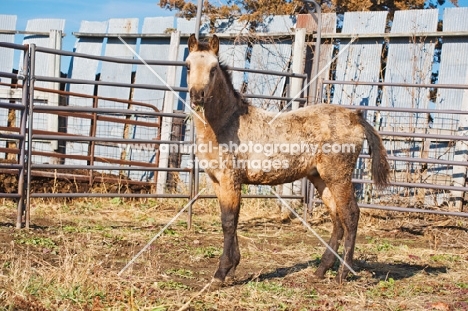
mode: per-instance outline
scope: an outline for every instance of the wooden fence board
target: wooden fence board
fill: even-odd
[[[292,43],[292,39],[286,39],[274,41],[269,39],[257,42],[253,45],[249,68],[287,72],[289,68],[291,57]],[[247,93],[275,96],[281,96],[284,90],[284,86],[286,81],[285,77],[252,73],[248,73]],[[292,33],[293,21],[286,16],[274,16],[267,19],[258,28],[257,32],[288,33]],[[277,101],[272,100],[252,99],[251,101],[253,105],[261,107],[271,111],[278,111],[282,109],[281,104]]]
[[[100,80],[110,82],[131,83],[133,67],[131,64],[122,64],[107,62],[102,63]],[[108,38],[105,49],[105,56],[124,58],[131,59],[134,57],[133,53],[130,49],[135,51],[136,43],[136,39],[130,38],[122,38],[130,48],[128,48],[117,38]],[[128,18],[124,19],[109,19],[108,34],[119,34],[126,33],[133,34],[138,33],[138,18]],[[98,122],[96,129],[96,137],[109,137],[124,138],[124,125],[110,122]],[[105,86],[98,86],[98,96],[128,100],[130,97],[130,88]],[[119,147],[96,145],[95,150],[96,156],[109,157],[119,159],[123,150]],[[129,104],[120,103],[109,100],[98,100],[98,107],[107,108],[126,109]]]
[[[168,60],[169,44],[170,43],[169,38],[142,38],[140,43],[139,56],[146,60]],[[166,66],[150,66],[150,69],[145,65],[138,65],[136,69],[135,84],[165,85],[164,84],[166,78],[167,68]],[[168,28],[174,28],[174,17],[152,17],[150,18],[145,18],[144,21],[142,31],[143,34],[164,34]],[[142,89],[138,88],[133,90],[133,100],[140,102],[144,102],[155,106],[161,111],[163,107],[164,91]],[[158,77],[158,76],[164,80],[162,82]]]
[[[5,72],[12,72],[13,67],[14,55],[14,50],[0,47],[0,71]],[[15,15],[0,15],[0,29],[5,30],[15,30],[16,26],[17,16]],[[0,126],[8,127],[8,119],[9,109],[0,109]],[[0,85],[0,100],[10,98],[10,87]],[[14,34],[0,34],[0,42],[14,43]],[[0,82],[5,83],[11,83],[11,79],[9,78],[0,77]],[[2,140],[0,143],[0,147],[5,148],[7,145],[6,141]],[[16,124],[18,127],[19,123],[18,113],[16,113]],[[0,158],[5,158],[5,153],[0,153]]]
[[[437,84],[463,84],[468,74],[468,38],[460,37],[455,38],[447,37],[443,37],[442,43],[441,59]],[[468,8],[446,8],[444,12],[443,32],[464,31],[468,31]],[[466,110],[468,103],[463,102],[464,90],[444,89],[438,89],[437,99],[435,109],[453,109],[458,110],[462,109]],[[447,114],[433,114],[432,128],[454,130],[458,130],[460,120],[459,115]]]
[[[225,40],[221,39],[220,52],[220,61],[225,64],[234,67],[246,68],[246,56],[248,45],[248,40],[244,38],[239,37],[234,40]],[[221,19],[216,22],[216,33],[229,34],[233,36],[240,35],[244,35],[248,33],[245,22],[240,22],[237,20],[232,21],[228,19]],[[245,76],[244,72],[236,71],[232,71],[232,81],[235,89],[240,90],[245,80]]]
[[[388,50],[388,56],[385,75],[385,82],[402,83],[416,83],[427,84],[431,83],[432,65],[434,54],[435,42],[434,38],[416,37],[412,37],[409,43],[407,38],[391,38]],[[438,16],[438,10],[413,10],[409,11],[396,11],[391,29],[391,33],[397,33],[408,32],[416,34],[420,34],[426,32],[433,32],[437,30]],[[429,101],[429,90],[420,88],[388,87],[384,87],[382,102],[383,106],[413,108],[427,108]],[[395,118],[387,118],[384,125],[398,132],[400,128],[412,129],[417,128],[423,128],[427,126],[427,116],[424,114],[413,114],[401,113]]]
[[[379,82],[383,40],[367,39],[360,39],[353,43],[337,58],[336,71],[336,80],[341,81],[350,81]],[[375,33],[382,33],[385,31],[387,12],[346,12],[344,18],[342,33],[356,34]],[[334,94],[332,103],[338,104],[368,106],[375,106],[377,97],[377,86],[365,86],[361,85],[357,86],[336,84],[334,90]],[[348,39],[340,39],[340,51],[351,41]],[[373,113],[368,113],[368,120],[373,121]]]
[[[0,71],[7,72],[12,72],[13,67],[14,55],[14,50],[0,47],[0,59],[2,60],[0,63]],[[0,29],[5,30],[15,30],[16,26],[17,16],[15,15],[0,15]],[[15,35],[13,34],[0,34],[0,42],[14,43]],[[0,85],[0,98],[9,98],[10,87]],[[5,83],[11,83],[11,79],[7,78],[0,77],[0,82]]]
[[[440,67],[439,70],[438,83],[443,84],[463,84],[463,80],[468,86],[468,38],[456,38],[444,37],[442,46]],[[438,89],[437,98],[435,109],[451,109],[468,111],[468,90]],[[442,114],[433,114],[431,127],[435,129],[448,130],[452,133],[457,133],[460,135],[468,135],[468,116],[464,115]],[[445,8],[443,19],[443,32],[468,31],[468,8]],[[454,145],[449,142],[445,142],[441,148],[432,148],[429,152],[429,157],[434,158],[440,158],[464,162],[468,161],[468,150],[466,142],[458,142]],[[466,186],[467,168],[462,166],[453,166],[449,180],[456,186]],[[434,166],[429,167],[429,173],[437,178],[437,175],[446,175],[450,174],[450,167]],[[462,201],[463,193],[453,191],[451,193],[455,201],[455,207],[460,210]]]
[[[343,51],[337,59],[336,66],[336,80],[341,81],[350,81],[379,82],[383,40],[367,39],[361,39],[352,43],[348,46],[350,39],[340,39],[340,51]],[[385,31],[387,12],[345,12],[342,33],[356,34],[375,33],[382,33]],[[375,106],[377,98],[378,90],[377,86],[349,85],[335,84],[334,89],[333,104],[355,105],[362,106]],[[367,175],[370,164],[368,160],[359,159],[356,167],[355,178],[372,179]],[[365,111],[366,119],[373,124],[375,112],[371,111]],[[365,191],[360,188],[360,195],[363,195]],[[366,141],[363,149],[368,149]]]
[[[319,59],[317,72],[319,72],[318,78],[314,76],[315,68],[314,70],[313,62],[315,55],[315,41],[309,43],[309,46],[307,50],[305,64],[305,68],[304,72],[308,73],[310,78],[308,82],[312,86],[317,82],[317,86],[321,86],[321,81],[325,79],[329,79],[332,55],[334,48],[334,42],[331,40],[322,40],[320,47]],[[308,34],[316,33],[318,28],[316,15],[306,14],[299,14],[296,28],[305,28]],[[336,32],[336,22],[337,24],[336,14],[332,13],[322,13],[322,19],[321,34],[332,34]],[[320,102],[324,99],[318,99],[314,93],[313,87],[309,88],[308,100],[309,104],[315,104]],[[329,86],[325,84],[325,89],[321,91],[325,96],[329,95]],[[313,81],[312,79],[317,79]]]
[[[140,44],[139,54],[142,59],[149,60],[169,60],[170,54],[169,46],[170,42],[168,38],[142,38]],[[138,65],[136,69],[135,83],[140,84],[159,85],[163,85],[167,83],[167,78],[168,66],[154,66]],[[144,19],[142,33],[147,34],[151,33],[158,34],[166,33],[168,29],[174,29],[174,17],[152,17]],[[142,102],[153,105],[156,109],[162,111],[165,94],[164,91],[140,89],[133,89],[133,101]],[[157,155],[157,149],[147,144],[147,148],[136,148],[133,146],[127,146],[126,159],[129,160],[151,163],[156,163]],[[130,132],[131,138],[146,139],[158,139],[160,127],[147,127],[132,125]],[[138,180],[151,180],[154,176],[154,172],[129,171],[128,175],[130,178]],[[136,114],[131,118],[137,120],[151,122],[155,124],[159,122],[157,117],[151,116],[140,116]],[[154,111],[154,109],[143,107],[134,106],[133,108],[140,111]]]
[[[148,60],[156,59],[159,60],[168,60],[169,52],[169,42],[167,38],[142,38],[140,44],[139,54],[143,59]],[[135,83],[163,85],[166,83],[167,71],[167,66],[149,66],[142,65],[137,67]],[[150,33],[165,33],[174,29],[174,17],[153,17],[151,18],[145,18],[142,31],[143,34]],[[163,109],[164,96],[165,92],[156,90],[133,89],[133,100],[148,103],[152,105],[159,110]],[[130,146],[126,155],[127,160],[139,161],[143,162],[152,163],[156,162],[157,153],[156,149],[140,149]],[[147,139],[157,139],[159,134],[159,128],[153,127],[132,126],[130,133],[132,138]],[[127,174],[130,178],[140,180],[151,180],[154,176],[154,172],[143,172],[131,171]],[[155,123],[159,122],[157,117],[135,115],[134,119],[143,120]],[[154,110],[150,108],[138,107],[134,107],[134,109],[141,110]]]
[[[26,31],[37,32],[50,32],[50,30],[57,30],[64,31],[65,21],[64,19],[34,19],[27,22]],[[36,57],[35,72],[36,75],[47,76],[49,75],[49,66],[51,66],[50,61],[51,61],[49,55],[44,53],[37,53]],[[23,44],[34,44],[38,46],[47,47],[53,47],[51,40],[49,36],[41,35],[25,35],[23,40]],[[35,87],[49,87],[48,82],[41,82],[39,81],[35,83]],[[20,68],[22,61],[22,56],[20,59]]]
[[[160,128],[161,140],[166,141],[170,141],[172,137],[174,118],[170,117],[163,117]],[[170,61],[175,61],[178,57],[178,51],[180,47],[180,32],[176,31],[176,32],[171,33],[171,38],[170,47],[168,55]],[[170,149],[170,145],[166,144],[160,146],[159,153],[159,168],[167,168],[169,163]],[[164,100],[163,111],[165,113],[170,113],[174,112],[174,104],[176,96],[173,91],[166,91]],[[165,171],[159,171],[157,179],[156,193],[161,194],[165,192],[168,173]],[[175,84],[177,67],[171,66],[167,71],[167,82],[170,86]]]
[[[98,71],[99,61],[85,58],[76,57],[71,59],[70,68],[68,74],[69,77],[74,79],[95,80]],[[103,38],[87,37],[81,37],[76,41],[75,48],[76,53],[84,53],[97,56],[102,55]],[[72,117],[67,118],[67,132],[73,134],[82,135],[86,136],[91,134],[90,132],[91,120],[87,119]],[[79,31],[89,33],[104,33],[107,31],[108,21],[100,22],[82,21],[80,27]],[[71,142],[67,142],[66,147],[67,154],[74,155],[88,155],[89,151],[89,143]],[[69,91],[92,96],[94,94],[95,86],[90,84],[68,84]],[[68,99],[68,106],[93,107],[93,98],[86,98],[70,96]],[[87,161],[66,158],[65,163],[71,165],[75,165],[86,164]]]
[[[37,32],[49,32],[52,30],[58,30],[63,32],[65,24],[65,20],[61,19],[35,19],[27,21],[26,31]],[[52,66],[55,66],[55,61],[54,56],[44,53],[36,53],[35,71],[35,75],[42,76],[51,76],[50,70]],[[33,44],[44,47],[55,48],[55,39],[47,35],[24,35],[23,44]],[[33,118],[34,129],[49,130],[50,118],[48,114],[35,114]],[[32,146],[33,150],[47,151],[50,152],[55,150],[55,142],[49,141],[33,141]],[[39,156],[33,156],[32,160],[36,163],[52,163],[55,161],[49,157]],[[36,98],[46,101],[49,99],[49,94],[44,94],[39,92],[35,92]],[[38,81],[35,83],[35,87],[51,87],[51,83]],[[22,66],[22,60],[23,56],[21,54],[20,59],[20,69]],[[44,104],[44,102],[39,101],[34,104]],[[48,103],[53,105],[57,105],[57,103]]]
[[[402,83],[412,83],[429,84],[431,80],[435,43],[435,39],[415,35],[436,31],[438,20],[438,10],[413,10],[409,11],[396,11],[390,33],[415,33],[414,37],[410,38],[408,43],[408,38],[391,38],[389,44],[385,75],[385,82]],[[429,102],[429,90],[421,88],[389,87],[384,87],[382,93],[382,106],[416,108],[428,108]],[[428,122],[428,114],[398,112],[400,113],[382,113],[382,123],[383,129],[396,132],[410,132],[423,130],[427,128]],[[424,141],[411,139],[406,141],[398,140],[385,142],[386,147],[396,156],[421,157]],[[402,174],[395,181],[412,181],[419,180],[423,177],[420,173],[421,166],[417,163],[408,163],[396,161],[393,168]]]

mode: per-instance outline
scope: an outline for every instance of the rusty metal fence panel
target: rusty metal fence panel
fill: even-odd
[[[441,116],[448,116],[453,120],[466,120],[467,109],[463,107],[465,101],[463,97],[468,87],[466,83],[468,72],[465,68],[466,61],[453,56],[454,47],[459,55],[464,55],[468,52],[462,42],[468,41],[468,33],[459,22],[457,28],[453,27],[453,20],[459,20],[458,14],[466,16],[464,9],[446,10],[446,18],[450,19],[442,39],[436,31],[438,16],[438,10],[397,11],[389,34],[375,34],[358,33],[358,44],[363,40],[376,40],[387,37],[382,44],[382,51],[388,50],[388,54],[383,53],[381,63],[385,62],[379,83],[356,77],[325,81],[325,93],[324,100],[334,102],[336,96],[341,97],[336,91],[347,88],[369,87],[378,88],[379,97],[375,97],[368,105],[376,107],[359,107],[368,111],[375,111],[374,117],[370,119],[384,136],[384,142],[389,152],[392,163],[393,185],[378,197],[368,188],[361,195],[361,203],[367,206],[376,204],[460,211],[466,209],[464,195],[466,188],[466,137],[460,126],[437,128],[436,123],[440,124]],[[431,84],[435,47],[438,40],[442,41],[440,72],[439,80]],[[459,65],[462,69],[456,80],[447,77],[447,68]],[[462,95],[452,105],[436,104],[450,94]],[[370,176],[356,174],[356,182],[366,183]],[[434,87],[438,90],[436,98],[432,97]],[[347,37],[342,33],[338,38],[342,41]],[[334,85],[335,92],[330,91],[329,85]],[[358,65],[363,66],[366,61],[360,61]],[[339,58],[336,65],[339,72]],[[347,101],[335,101],[343,104]],[[458,43],[455,47],[453,41]],[[351,92],[355,96],[359,95]]]
[[[81,58],[134,66],[142,64],[140,60],[83,54],[63,51],[31,45],[29,52],[31,59],[30,74],[26,76],[28,83],[22,84],[29,88],[23,95],[30,94],[25,103],[31,120],[40,116],[49,114],[59,116],[65,120],[71,117],[76,118],[91,119],[91,130],[78,133],[59,132],[29,127],[28,144],[35,141],[51,141],[107,145],[111,146],[128,145],[149,145],[176,144],[180,145],[191,144],[191,140],[173,141],[150,138],[146,139],[127,137],[98,136],[92,128],[96,128],[96,121],[116,122],[116,118],[124,119],[126,124],[148,126],[148,122],[132,120],[131,116],[138,114],[139,117],[150,116],[154,118],[166,117],[184,119],[188,116],[184,113],[165,113],[151,105],[122,99],[83,94],[66,91],[35,87],[35,82],[46,83],[58,83],[64,85],[85,84],[101,87],[116,87],[134,90],[139,88],[166,91],[170,90],[167,86],[104,81],[92,79],[59,78],[52,75],[35,74],[35,56],[43,54],[70,56],[75,60]],[[28,202],[34,197],[60,197],[64,198],[83,197],[155,197],[154,182],[140,181],[128,177],[128,172],[139,171],[155,173],[163,171],[176,172],[186,172],[191,174],[188,187],[174,193],[156,194],[162,198],[167,197],[188,198],[193,197],[193,189],[194,169],[179,167],[162,168],[155,164],[124,158],[112,157],[106,158],[92,153],[84,155],[70,155],[48,150],[38,150],[34,148],[23,149],[19,151],[26,154],[17,158],[29,160],[26,166],[21,164],[21,169],[28,168],[27,191],[14,195]],[[34,99],[34,92],[56,94],[66,102],[69,97],[88,98],[94,106],[54,106],[39,104]],[[148,60],[147,65],[157,65],[182,67],[186,64],[182,61],[155,61]],[[52,184],[43,183],[43,190],[30,191],[35,183],[34,178],[48,179]],[[94,104],[100,100],[105,100],[122,105],[121,107],[101,107]],[[34,155],[50,159],[55,158],[55,162],[36,163],[32,161]],[[80,165],[64,161],[67,157],[86,162]],[[187,88],[171,85],[174,91],[185,93]],[[153,108],[146,111],[135,111],[137,106]],[[24,213],[20,212],[20,221],[23,214],[28,225],[28,210]],[[57,180],[65,179],[70,182],[64,187]],[[269,72],[275,76],[289,75],[281,72]],[[106,189],[93,187],[93,185],[110,186]],[[188,154],[193,159],[193,149],[189,149]],[[4,133],[0,139],[9,138]],[[288,197],[301,198],[297,194]],[[12,170],[17,166],[8,165]],[[30,204],[22,203],[23,207]],[[14,138],[20,138],[17,134]]]
[[[169,154],[177,157],[167,168],[159,165],[157,152],[146,147],[168,145],[189,145],[193,140],[193,132],[182,101],[187,99],[183,58],[187,55],[186,44],[188,33],[181,33],[178,61],[169,61],[158,55],[168,49],[171,34],[137,34],[135,20],[115,20],[115,34],[105,24],[82,23],[75,53],[31,45],[24,60],[31,63],[25,77],[31,87],[22,92],[22,104],[12,107],[10,102],[0,101],[0,111],[16,111],[18,121],[15,127],[4,126],[0,134],[0,142],[15,141],[18,147],[1,150],[14,156],[18,164],[0,164],[0,171],[13,170],[13,176],[28,177],[22,185],[31,186],[32,178],[42,178],[51,182],[43,191],[23,192],[20,187],[1,193],[2,197],[27,198],[20,202],[22,211],[32,197],[166,197],[189,198],[195,195],[199,183],[198,172],[187,167],[187,162],[194,157],[192,150]],[[435,41],[438,37],[433,32],[433,11],[408,12],[395,19],[388,39],[382,34],[377,35],[371,31],[382,31],[386,13],[364,14],[360,12],[346,14],[343,33],[333,34],[333,15],[326,15],[328,22],[321,27],[327,30],[322,46],[326,55],[320,64],[336,71],[337,80],[325,80],[333,73],[325,69],[321,75],[324,91],[322,100],[368,111],[368,116],[385,138],[394,168],[393,186],[381,196],[372,191],[371,177],[363,171],[356,173],[354,181],[361,186],[359,196],[362,207],[438,213],[465,216],[464,206],[454,206],[450,201],[466,192],[466,130],[463,126],[468,114],[464,106],[450,110],[441,104],[429,101],[429,88],[438,88],[437,99],[452,96],[449,90],[462,95],[458,101],[465,105],[467,98],[467,71],[463,82],[451,80],[444,71],[454,65],[450,55],[458,49],[465,56],[468,33],[442,45],[441,75],[438,85],[430,84],[427,62],[433,57]],[[287,82],[293,75],[289,73],[292,33],[271,35],[287,39],[275,47],[272,38],[238,34],[234,39],[231,32],[238,24],[221,25],[226,33],[219,33],[222,43],[221,50],[234,55],[236,59],[224,61],[234,67],[234,83],[247,86],[245,96],[256,101],[288,103]],[[169,88],[147,76],[149,70],[125,45],[118,36],[144,57],[149,66],[161,70],[164,80],[170,68],[175,68],[175,82],[170,86],[182,99],[174,99],[173,107],[166,112],[163,103]],[[431,130],[429,120],[425,127],[418,123],[417,130],[401,128],[390,122],[408,122],[415,116],[447,117],[460,122],[447,132]],[[38,59],[56,59],[57,57],[72,56],[72,66],[68,79],[49,72],[35,71]],[[280,59],[275,70],[264,70],[265,63],[255,61],[250,63],[253,68],[247,68],[247,57],[253,39],[260,43],[261,57],[271,63],[265,56],[275,51]],[[33,120],[49,115],[56,117],[61,127],[55,131],[47,127],[31,127],[28,136],[21,112],[27,110]],[[361,21],[358,36],[362,36],[346,55],[331,63],[332,50],[337,47],[334,36],[338,37],[342,48],[354,36],[352,24]],[[418,25],[427,25],[416,29],[412,40],[396,38],[400,21],[407,22],[422,14],[428,18],[417,19]],[[42,149],[21,147],[26,138],[31,142],[57,142],[57,148]],[[170,119],[176,135],[164,138],[160,136],[162,119]],[[389,51],[385,73],[380,73],[379,50],[384,50],[387,43]],[[1,78],[20,79],[19,85],[8,88],[28,87],[20,75],[0,71]],[[176,186],[170,188],[167,181],[157,180],[158,172],[168,172]],[[308,201],[309,196],[303,187],[299,192],[285,197]],[[399,57],[404,54],[413,61],[411,68],[400,68]],[[257,88],[258,82],[250,79],[261,77],[274,83]],[[119,130],[98,131],[98,124],[110,124]],[[27,47],[0,43],[0,48],[27,50]],[[148,19],[144,23],[143,29],[151,29],[159,19]],[[58,188],[53,182],[63,178],[69,181],[66,187]],[[193,27],[192,23],[177,21],[181,30]],[[433,152],[451,146],[450,156]],[[164,193],[156,193],[158,181],[167,187]],[[149,153],[140,157],[134,155],[141,146]],[[97,147],[112,150],[111,156],[100,152]],[[365,95],[369,91],[368,104],[359,106]],[[460,11],[454,10],[446,15],[456,19]],[[445,30],[450,37],[455,29],[449,25]],[[441,184],[434,174],[447,176]],[[275,198],[274,196],[252,194],[251,197]],[[363,154],[360,163],[365,163],[370,156]],[[71,146],[78,146],[79,151],[69,153]],[[160,21],[169,27],[171,20],[165,19]],[[402,96],[393,97],[393,103],[388,95],[398,93]],[[52,98],[58,98],[53,105],[48,105]],[[203,25],[204,33],[209,32],[208,25]],[[420,34],[425,28],[428,32],[427,37]],[[290,25],[279,19],[278,25]],[[160,93],[161,101],[152,97]],[[311,78],[300,74],[301,79]],[[33,162],[21,164],[26,159]],[[303,97],[301,104],[307,104]],[[176,180],[183,174],[183,180]]]
[[[439,74],[438,79],[438,83],[445,84],[463,84],[468,85],[468,38],[462,38],[444,37],[443,42]],[[439,114],[431,114],[431,129],[444,134],[449,134],[463,136],[468,135],[468,115]],[[437,99],[434,105],[436,109],[450,109],[468,111],[468,89],[437,89]],[[431,148],[429,152],[429,157],[464,162],[468,162],[468,149],[466,141],[458,141],[448,140],[444,142],[440,142],[438,148]],[[429,173],[439,184],[443,182],[456,186],[466,186],[467,167],[456,165],[451,168],[447,167],[432,166]],[[444,19],[443,32],[449,32],[468,31],[468,8],[463,8],[449,9],[444,10]],[[460,209],[463,202],[463,193],[460,191],[452,191],[451,194],[455,200],[455,205]]]

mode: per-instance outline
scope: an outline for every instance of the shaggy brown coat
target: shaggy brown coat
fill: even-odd
[[[218,60],[219,40],[215,35],[208,43],[199,42],[193,34],[188,41],[189,54],[186,60],[188,72],[188,83],[191,103],[197,115],[193,117],[196,129],[197,157],[212,181],[220,204],[224,239],[224,250],[214,278],[222,283],[228,274],[233,274],[240,260],[240,255],[236,232],[238,220],[242,184],[261,184],[272,185],[286,183],[306,177],[314,184],[328,208],[333,222],[333,230],[329,245],[335,252],[344,235],[344,261],[351,266],[359,217],[359,209],[357,205],[351,180],[353,171],[365,138],[372,152],[372,175],[377,186],[381,189],[387,185],[389,173],[386,151],[376,130],[357,112],[334,105],[314,105],[277,115],[249,105],[233,87],[229,72]],[[322,279],[326,271],[332,267],[335,260],[333,253],[327,249],[315,274]],[[343,264],[336,278],[341,282],[350,270]],[[201,152],[200,144],[207,146]]]

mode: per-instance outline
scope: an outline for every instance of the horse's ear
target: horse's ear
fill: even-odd
[[[189,52],[195,51],[197,48],[198,43],[196,38],[195,34],[191,34],[188,41],[188,48]]]
[[[219,39],[216,35],[212,35],[214,36],[210,39],[209,43],[211,50],[216,54],[214,55],[218,55],[219,51]]]

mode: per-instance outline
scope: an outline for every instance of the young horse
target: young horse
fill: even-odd
[[[275,114],[249,105],[233,87],[230,74],[224,65],[218,62],[219,40],[215,35],[207,43],[199,42],[192,34],[188,41],[189,54],[186,60],[189,91],[192,106],[198,115],[193,117],[196,129],[197,157],[211,180],[220,205],[224,242],[224,248],[213,280],[223,283],[227,275],[233,275],[240,260],[237,231],[242,184],[260,184],[273,185],[287,183],[306,177],[313,183],[330,212],[334,228],[328,245],[336,251],[344,235],[344,261],[351,267],[360,212],[357,205],[351,180],[356,161],[361,151],[364,139],[367,138],[372,154],[372,175],[377,186],[381,189],[387,185],[389,174],[389,166],[381,139],[377,132],[360,114],[336,105],[319,104],[280,114],[274,121]],[[333,253],[327,248],[314,275],[323,278],[326,271],[332,267],[335,261]],[[337,281],[342,282],[350,270],[343,264],[337,275]],[[209,146],[201,151],[200,145]]]

